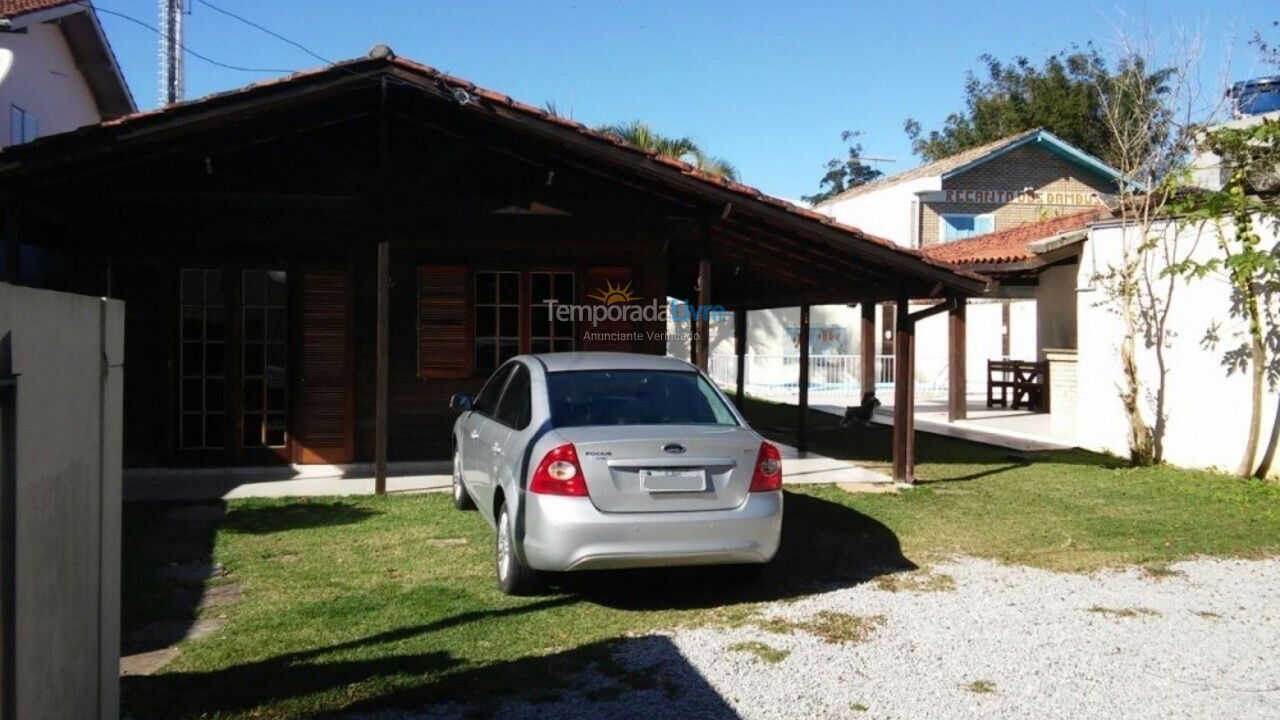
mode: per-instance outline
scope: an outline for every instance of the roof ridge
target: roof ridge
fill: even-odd
[[[210,102],[247,92],[340,71],[363,76],[350,68],[355,65],[379,63],[391,67],[400,67],[485,100],[569,129],[594,140],[622,148],[678,171],[683,175],[799,216],[855,237],[972,282],[989,284],[989,278],[930,257],[918,249],[903,247],[886,238],[870,234],[854,226],[842,223],[825,214],[768,194],[755,187],[704,172],[689,163],[640,148],[614,134],[594,129],[578,121],[554,115],[545,110],[514,99],[507,95],[481,87],[466,79],[454,76],[427,65],[388,53],[339,61],[320,67],[301,71],[168,106],[143,111],[57,135],[46,136],[29,143],[0,150],[0,158],[13,152],[24,153],[41,148],[60,137],[70,135],[81,136],[96,129],[120,126],[177,111],[184,112]]]

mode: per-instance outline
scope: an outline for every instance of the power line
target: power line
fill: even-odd
[[[247,67],[235,65],[217,60],[193,50],[184,44],[180,44],[181,49],[192,56],[213,65],[226,69],[243,72],[280,74],[281,73],[293,73],[293,69]],[[93,11],[118,17],[149,30],[159,36],[163,36],[162,32],[153,25],[125,13],[93,5],[79,0],[76,4]]]
[[[215,5],[207,0],[196,0],[201,4],[219,13],[243,23],[296,48],[327,65],[332,65],[333,61],[319,54],[302,44],[245,17]]]

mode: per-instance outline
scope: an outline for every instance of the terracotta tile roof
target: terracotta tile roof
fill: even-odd
[[[818,204],[821,207],[869,192],[876,191],[908,181],[920,178],[941,175],[968,164],[1037,133],[1042,129],[1036,128],[1008,136],[955,154],[910,170],[880,178],[872,182],[849,189]]]
[[[119,128],[176,115],[192,109],[202,109],[219,101],[268,88],[322,75],[344,73],[369,77],[370,73],[353,69],[379,59],[420,75],[452,91],[460,89],[485,102],[503,106],[554,125],[570,129],[587,138],[625,149],[686,176],[725,189],[749,199],[765,203],[807,220],[841,231],[848,239],[866,241],[956,276],[963,281],[990,286],[990,278],[933,258],[916,249],[905,248],[890,240],[866,233],[858,228],[838,222],[826,214],[766,194],[754,187],[703,172],[691,164],[642,149],[613,134],[591,128],[577,121],[554,115],[542,109],[513,99],[505,94],[479,87],[465,79],[450,75],[435,68],[396,56],[387,50],[381,56],[376,48],[370,56],[348,60],[263,81],[246,86],[167,106],[134,113],[64,134],[79,135],[98,129]],[[0,162],[8,155],[31,152],[58,141],[59,136],[53,135],[0,151]]]
[[[74,3],[78,0],[0,0],[0,17],[11,17]]]
[[[968,265],[1013,263],[1032,259],[1036,255],[1027,247],[1030,243],[1072,231],[1086,228],[1091,223],[1110,215],[1110,211],[1102,208],[1096,208],[1020,225],[991,233],[926,248],[923,253],[932,259],[960,266]]]

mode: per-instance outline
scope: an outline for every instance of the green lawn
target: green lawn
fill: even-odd
[[[228,627],[208,639],[186,644],[180,657],[157,676],[124,679],[124,697],[130,717],[309,717],[335,711],[418,706],[453,697],[486,697],[501,687],[541,687],[551,697],[568,670],[593,662],[608,667],[608,643],[629,633],[684,624],[743,622],[758,602],[789,599],[961,554],[1065,570],[1085,570],[1126,563],[1160,564],[1199,554],[1256,557],[1280,552],[1280,488],[1221,475],[1164,468],[1127,469],[1113,458],[1078,451],[1012,456],[1004,450],[920,434],[918,441],[922,486],[899,495],[854,495],[826,486],[798,487],[788,493],[782,552],[764,575],[752,584],[706,569],[575,575],[541,598],[508,599],[494,589],[492,534],[477,514],[454,511],[446,495],[233,502],[215,540],[215,555],[245,591],[243,602],[204,612],[225,617]],[[140,625],[162,605],[156,597],[152,568],[140,559],[155,514],[143,506],[127,512],[125,625]],[[811,448],[827,454],[883,463],[888,457],[888,429],[840,429],[832,417],[813,413]],[[747,413],[764,433],[789,443],[795,409],[752,401]],[[620,685],[644,681],[618,668]]]

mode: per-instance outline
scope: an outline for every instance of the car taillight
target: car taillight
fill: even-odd
[[[529,492],[541,494],[584,497],[588,495],[587,485],[573,444],[564,444],[549,451],[542,459],[536,469],[528,487]]]
[[[750,492],[762,492],[777,491],[782,488],[782,464],[780,452],[777,447],[767,442],[762,442],[759,451],[750,487]]]

